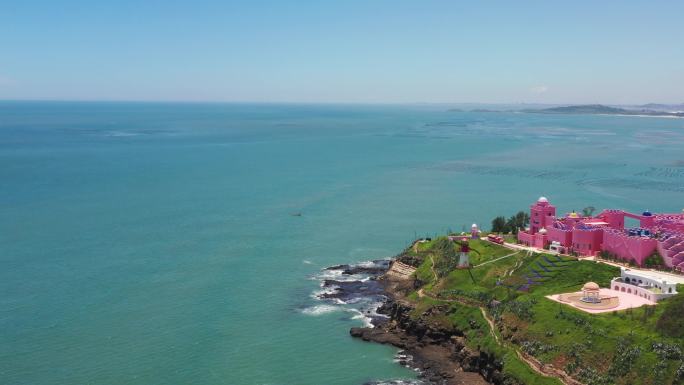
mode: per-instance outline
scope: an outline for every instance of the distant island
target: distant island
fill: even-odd
[[[502,109],[476,108],[468,110],[464,110],[459,108],[452,108],[446,111],[452,112],[490,113],[507,112],[545,114],[565,114],[588,115],[602,115],[635,116],[672,117],[679,118],[684,117],[684,104],[659,104],[649,103],[649,104],[629,106],[611,106],[599,104],[573,105],[562,106],[544,107],[538,105],[534,108],[516,109]]]
[[[555,114],[591,114],[614,115],[645,116],[659,116],[684,117],[684,111],[666,111],[642,108],[630,109],[609,106],[598,104],[593,104],[589,105],[575,105],[556,107],[541,109],[531,109],[521,110],[521,112],[530,113]]]

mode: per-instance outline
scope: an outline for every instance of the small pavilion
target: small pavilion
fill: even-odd
[[[601,303],[600,292],[600,288],[598,284],[594,282],[587,282],[582,288],[583,295],[581,299],[582,302],[597,304],[597,303]]]

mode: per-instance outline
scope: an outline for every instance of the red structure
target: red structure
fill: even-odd
[[[489,234],[487,237],[488,240],[495,243],[499,244],[503,244],[504,242],[504,238],[500,236],[493,234]]]
[[[468,239],[467,237],[463,237],[461,240],[460,245],[460,255],[459,259],[458,268],[467,268],[470,266],[469,261],[469,251],[470,251]]]
[[[553,242],[570,252],[585,256],[594,256],[601,252],[606,252],[619,259],[631,261],[642,267],[647,258],[655,252],[659,253],[667,266],[684,272],[684,214],[654,214],[645,210],[641,215],[613,209],[605,210],[596,216],[583,216],[574,212],[567,214],[563,217],[556,217],[556,209],[546,198],[542,197],[530,207],[530,228],[518,233],[518,239],[521,243],[538,248],[547,248]],[[625,229],[625,218],[631,218],[639,221],[639,227],[629,229]]]

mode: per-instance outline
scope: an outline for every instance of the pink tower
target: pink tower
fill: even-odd
[[[543,197],[540,197],[535,204],[530,206],[530,228],[529,233],[532,235],[536,234],[539,230],[543,229],[547,226],[552,224],[556,214],[556,207],[550,204],[547,198]]]
[[[625,217],[625,212],[621,210],[610,209],[606,209],[598,216],[601,218],[606,222],[607,222],[609,227],[616,229],[624,229]]]

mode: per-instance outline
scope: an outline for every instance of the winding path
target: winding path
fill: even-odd
[[[495,262],[500,260],[506,258],[513,256],[520,253],[523,250],[520,250],[515,252],[498,258],[485,262],[481,263],[477,265],[473,266],[473,268],[477,268],[487,264]]]
[[[423,288],[417,290],[417,295],[421,298],[425,297],[437,301],[452,303],[457,303],[468,306],[477,306],[480,310],[483,317],[486,321],[489,327],[489,331],[499,345],[509,348],[516,352],[517,357],[533,370],[533,371],[542,376],[555,378],[565,385],[586,385],[573,378],[564,371],[543,363],[532,356],[520,350],[515,346],[505,341],[501,340],[496,332],[496,327],[494,322],[487,313],[485,307],[477,305],[463,299],[442,299],[433,297],[432,295],[426,294]],[[436,283],[438,281],[438,277],[434,269],[434,258],[430,256],[432,272]],[[484,264],[492,262],[518,254],[522,249],[515,253],[507,255],[491,261],[485,262]],[[482,266],[482,264],[474,267]]]

